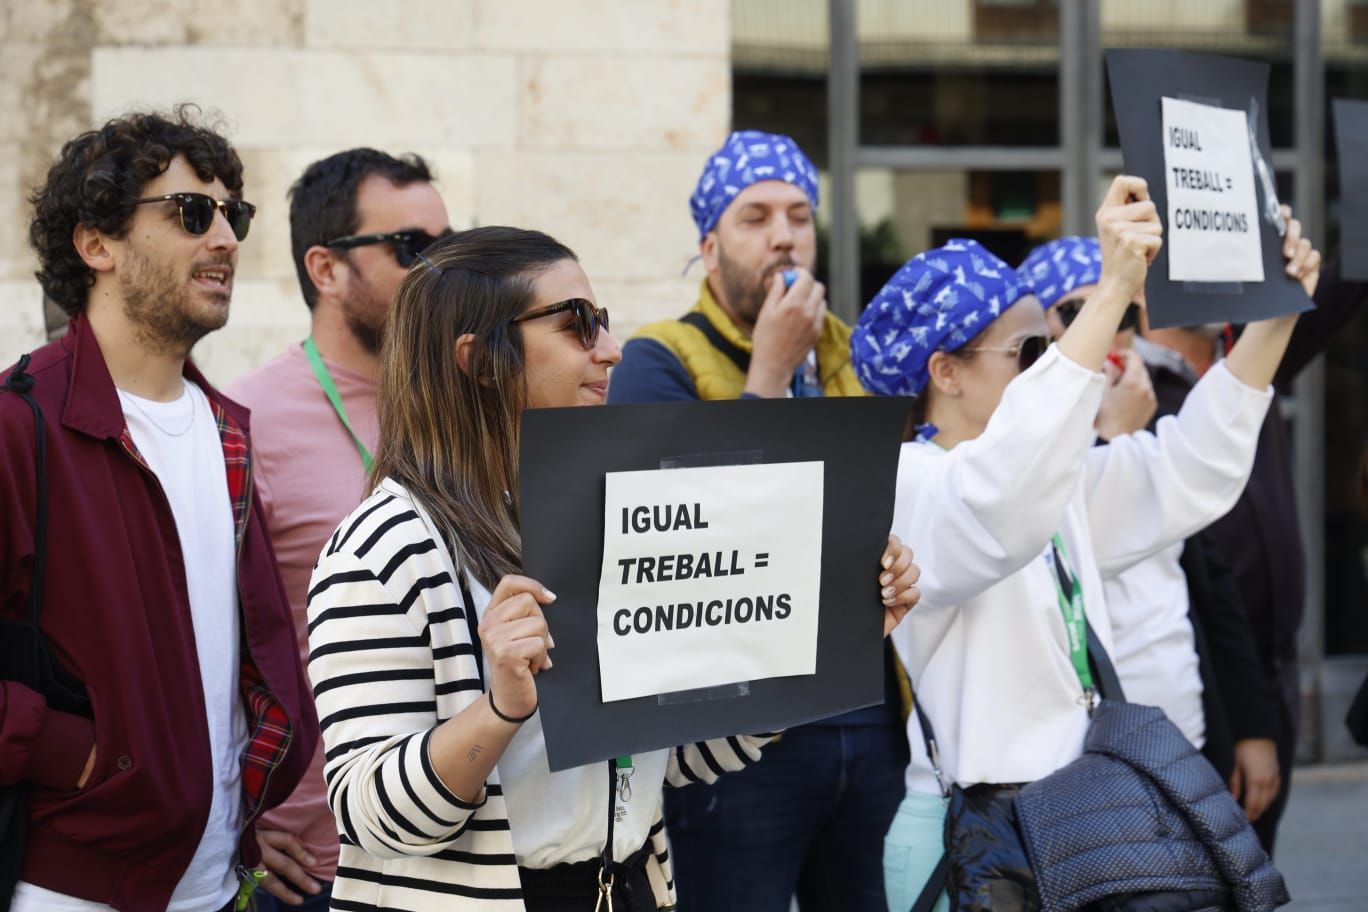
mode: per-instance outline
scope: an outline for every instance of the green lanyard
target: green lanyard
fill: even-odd
[[[631,780],[634,770],[633,757],[629,754],[614,758],[615,771],[618,777],[618,796],[621,801],[626,802],[630,801],[632,795]]]
[[[1087,635],[1087,623],[1081,586],[1076,575],[1067,563],[1067,552],[1060,535],[1056,532],[1052,538],[1052,567],[1058,602],[1062,613],[1068,637],[1071,660],[1089,703],[1094,692],[1094,684],[1088,660]]]
[[[304,343],[304,349],[315,377],[331,404],[341,422],[351,436],[367,472],[371,470],[373,461],[370,453],[351,425],[343,402],[335,384],[320,354],[311,335]]]

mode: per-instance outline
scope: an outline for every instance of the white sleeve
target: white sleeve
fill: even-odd
[[[428,740],[438,723],[432,653],[425,630],[417,629],[410,615],[422,607],[405,612],[371,570],[350,553],[340,551],[322,556],[312,577],[308,602],[310,656],[308,664],[324,741],[327,797],[343,838],[379,857],[429,856],[450,847],[485,800],[485,790],[470,803],[453,793],[437,775],[428,755]]]
[[[1273,397],[1272,387],[1258,390],[1241,383],[1222,362],[1217,364],[1192,389],[1177,416],[1166,416],[1157,423],[1155,433],[1143,432],[1120,436],[1105,446],[1093,448],[1087,455],[1084,484],[1087,511],[1097,563],[1104,577],[1114,576],[1156,552],[1187,537],[1222,517],[1232,508],[1248,481],[1263,420]]]
[[[905,444],[899,466],[893,532],[913,548],[923,573],[918,585],[928,603],[943,606],[962,604],[1012,574],[1039,555],[1059,525],[1079,482],[1084,454],[1094,441],[1093,425],[1102,394],[1104,378],[1068,359],[1053,345],[1038,362],[1008,385],[983,434],[944,453],[929,451],[926,444]]]

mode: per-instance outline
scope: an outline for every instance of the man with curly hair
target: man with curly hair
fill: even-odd
[[[227,321],[239,243],[246,237],[255,208],[241,199],[242,164],[234,149],[190,107],[167,114],[128,114],[67,142],[35,195],[30,235],[44,292],[72,317],[68,334],[6,372],[10,390],[25,390],[41,409],[43,449],[29,404],[13,392],[0,394],[0,620],[13,624],[25,614],[32,592],[41,592],[41,627],[58,674],[73,681],[86,699],[56,705],[0,668],[0,786],[27,790],[26,846],[18,860],[14,831],[4,833],[5,851],[20,862],[13,910],[211,910],[232,908],[253,881],[247,870],[260,859],[254,824],[261,812],[285,799],[308,765],[317,737],[317,721],[294,644],[293,627],[254,484],[245,410],[216,392],[188,359],[195,342]],[[40,518],[39,488],[47,489],[46,534]]]

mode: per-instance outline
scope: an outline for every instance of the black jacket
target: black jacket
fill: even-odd
[[[1255,640],[1240,601],[1240,596],[1233,575],[1205,531],[1187,539],[1181,561],[1189,589],[1189,614],[1194,630],[1202,682],[1206,740],[1202,752],[1226,781],[1234,770],[1234,746],[1237,741],[1254,738],[1276,739],[1278,734],[1278,696],[1271,679],[1263,672]]]

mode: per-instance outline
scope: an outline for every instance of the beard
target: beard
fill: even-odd
[[[784,254],[756,273],[728,257],[724,247],[718,243],[718,263],[721,281],[728,305],[736,317],[753,326],[756,321],[767,297],[770,280],[775,273],[798,265],[790,254]]]
[[[200,304],[195,297],[207,293],[190,285],[195,270],[220,266],[233,267],[230,258],[195,264],[186,275],[180,275],[172,262],[160,262],[131,248],[125,267],[116,278],[126,317],[133,326],[138,341],[152,351],[185,358],[203,335],[221,328],[227,323],[230,292],[228,286],[219,294],[207,294],[222,306]]]
[[[343,301],[343,315],[349,330],[359,343],[372,355],[378,355],[383,344],[386,318],[390,304],[364,277],[360,272],[355,272],[357,280],[353,294]]]

